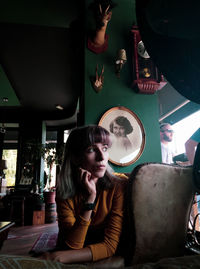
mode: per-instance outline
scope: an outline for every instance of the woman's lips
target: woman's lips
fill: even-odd
[[[104,170],[106,166],[104,165],[99,165],[95,167],[97,168],[95,169],[100,170]]]

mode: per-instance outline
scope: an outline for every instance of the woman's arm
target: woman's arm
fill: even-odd
[[[42,259],[49,259],[60,262],[65,263],[87,262],[91,261],[95,261],[109,257],[114,255],[118,245],[121,233],[122,228],[123,208],[124,194],[125,182],[115,187],[112,202],[112,207],[109,219],[105,228],[105,232],[104,239],[102,242],[90,245],[81,249],[74,249],[61,251],[57,251],[50,253],[46,253],[41,256]]]
[[[64,241],[67,246],[73,249],[79,249],[83,248],[84,243],[90,223],[91,219],[92,210],[84,210],[84,203],[94,203],[96,196],[96,184],[95,180],[91,179],[91,174],[87,171],[81,168],[80,168],[79,172],[79,176],[83,186],[84,186],[87,191],[87,197],[85,197],[85,201],[81,203],[80,197],[75,197],[78,199],[61,200],[57,199],[57,208],[59,228],[59,234],[61,238],[63,244]]]
[[[51,252],[47,252],[40,256],[41,259],[57,261],[57,262],[66,263],[74,263],[87,262],[92,261],[92,253],[90,249],[91,248],[86,247],[78,250],[67,250]]]
[[[88,228],[90,224],[90,220],[84,219],[84,215],[82,217],[80,212],[77,212],[78,208],[78,204],[77,204],[72,200],[65,200],[67,201],[59,200],[57,198],[57,206],[58,222],[59,228],[58,245],[62,246],[65,245],[73,249],[79,249],[83,248],[84,243],[86,235],[87,235]]]
[[[93,257],[93,261],[96,261],[105,258],[110,257],[114,255],[118,245],[122,229],[123,216],[124,202],[124,192],[127,181],[121,181],[121,183],[118,183],[114,190],[114,194],[113,195],[111,212],[109,214],[109,218],[105,228],[104,240],[102,242],[95,244],[89,245],[90,248],[92,252]]]

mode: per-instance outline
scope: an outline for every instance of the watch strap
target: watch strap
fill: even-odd
[[[86,211],[94,210],[96,202],[95,204],[95,202],[93,203],[85,203],[83,206],[83,210]]]

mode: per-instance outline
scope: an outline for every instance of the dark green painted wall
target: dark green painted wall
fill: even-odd
[[[132,79],[132,48],[130,32],[131,26],[136,23],[135,14],[135,6],[133,0],[114,1],[118,4],[113,10],[112,18],[108,26],[107,32],[109,35],[109,46],[106,52],[97,55],[91,52],[86,47],[85,52],[85,105],[85,124],[98,124],[99,121],[102,115],[109,109],[116,106],[124,106],[135,112],[143,124],[146,136],[146,143],[144,151],[141,157],[132,165],[126,167],[122,167],[111,165],[115,171],[122,172],[130,172],[137,165],[144,162],[161,162],[159,127],[158,118],[158,102],[157,95],[142,95],[135,93],[131,87]],[[95,74],[95,68],[97,63],[100,69],[104,63],[105,70],[104,75],[104,87],[100,93],[96,93],[92,88],[89,77]],[[117,51],[117,50],[122,48],[126,49],[127,55],[127,61],[121,72],[120,80],[115,74],[114,63]],[[86,12],[88,12],[87,18],[88,22],[87,27],[90,27],[91,19],[91,15],[88,10],[88,6],[91,0],[86,0]]]

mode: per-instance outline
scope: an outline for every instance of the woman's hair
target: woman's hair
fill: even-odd
[[[112,145],[110,135],[107,130],[100,126],[92,125],[88,125],[88,126],[76,128],[71,131],[67,140],[65,147],[64,158],[59,176],[57,182],[57,196],[62,199],[66,199],[74,196],[80,189],[80,185],[77,180],[77,174],[79,166],[77,163],[83,156],[84,152],[87,148],[95,143],[100,143],[107,144],[109,148]],[[106,171],[106,175],[102,179],[100,185],[104,188],[109,187],[111,178]]]
[[[110,130],[112,134],[113,132],[113,128],[114,122],[118,124],[119,126],[123,126],[125,130],[126,135],[131,133],[133,130],[133,128],[131,124],[130,125],[130,121],[125,117],[123,116],[119,116],[116,118],[111,122],[109,128],[110,126]]]

